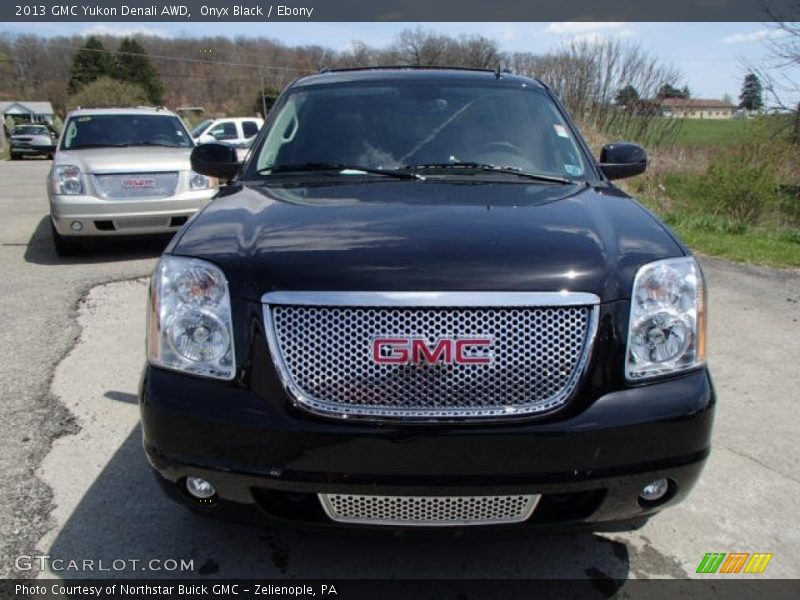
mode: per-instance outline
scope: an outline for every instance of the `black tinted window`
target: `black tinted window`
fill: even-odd
[[[218,124],[211,129],[209,133],[217,140],[234,140],[238,138],[238,135],[235,122],[231,121],[226,121]]]
[[[243,133],[245,138],[249,138],[258,134],[259,128],[258,124],[254,121],[244,121],[242,123]]]
[[[583,155],[569,127],[546,92],[533,85],[509,84],[493,80],[474,83],[461,81],[448,83],[414,80],[391,82],[346,83],[299,89],[287,98],[272,123],[270,131],[258,154],[257,168],[308,163],[336,163],[383,169],[395,169],[410,165],[438,163],[471,162],[511,167],[526,171],[581,178],[586,170]]]

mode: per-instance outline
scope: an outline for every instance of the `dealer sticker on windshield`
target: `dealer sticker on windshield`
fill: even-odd
[[[558,124],[554,124],[554,128],[556,132],[559,137],[568,138],[570,137],[568,132],[566,128],[562,125]]]

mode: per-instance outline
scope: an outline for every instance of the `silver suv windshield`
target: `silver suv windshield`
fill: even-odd
[[[12,135],[49,135],[49,130],[45,126],[37,125],[29,125],[25,126],[16,126],[12,131]]]
[[[269,131],[250,166],[252,174],[268,177],[285,177],[288,172],[306,172],[311,176],[327,164],[334,170],[337,165],[383,170],[407,170],[437,176],[496,176],[504,170],[509,175],[515,172],[574,180],[583,178],[587,170],[584,157],[571,129],[546,91],[524,84],[507,85],[496,81],[483,82],[399,80],[332,84],[299,88],[288,96],[273,120]]]
[[[61,150],[75,150],[84,148],[138,146],[190,147],[194,145],[184,125],[178,117],[171,115],[131,114],[82,114],[71,117],[67,123],[61,145]]]

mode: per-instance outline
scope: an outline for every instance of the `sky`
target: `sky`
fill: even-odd
[[[736,100],[740,92],[742,80],[750,64],[762,65],[768,58],[767,41],[778,33],[767,24],[754,22],[716,23],[570,22],[466,23],[405,23],[399,22],[331,23],[316,22],[300,23],[171,23],[151,22],[147,23],[36,23],[34,30],[26,23],[0,23],[0,31],[15,33],[36,33],[47,36],[82,34],[112,34],[127,35],[138,33],[168,37],[229,36],[261,36],[273,38],[288,44],[316,44],[341,50],[358,40],[375,47],[385,46],[399,31],[418,25],[430,31],[456,36],[463,34],[479,34],[496,40],[504,51],[530,51],[536,53],[558,48],[561,44],[576,38],[591,38],[621,39],[640,45],[665,63],[678,68],[695,97],[721,99],[726,93]],[[791,77],[800,83],[800,68]]]

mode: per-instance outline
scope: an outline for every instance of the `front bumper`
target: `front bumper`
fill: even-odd
[[[217,188],[180,193],[160,199],[111,200],[88,195],[50,195],[51,217],[56,230],[62,236],[102,236],[158,234],[176,231],[196,212],[207,204],[217,192]],[[81,224],[81,229],[77,231],[73,230],[72,225],[76,221]]]
[[[13,155],[42,156],[47,155],[51,155],[54,153],[55,149],[54,145],[50,144],[46,145],[41,145],[29,144],[24,146],[14,145],[12,144],[9,149]]]
[[[474,495],[539,494],[543,497],[527,522],[502,528],[585,527],[596,530],[625,528],[684,498],[697,480],[709,451],[715,396],[709,374],[703,370],[658,383],[634,387],[601,396],[580,413],[561,419],[484,424],[469,423],[431,424],[348,423],[316,417],[288,406],[279,387],[266,386],[257,393],[231,383],[210,381],[147,366],[141,384],[141,409],[145,450],[162,484],[172,497],[212,515],[289,521],[315,525],[339,525],[326,518],[316,494],[322,493],[381,495]],[[190,474],[212,482],[219,496],[202,505],[183,491],[182,483]],[[642,486],[661,477],[672,483],[664,502],[653,506],[638,501]]]

